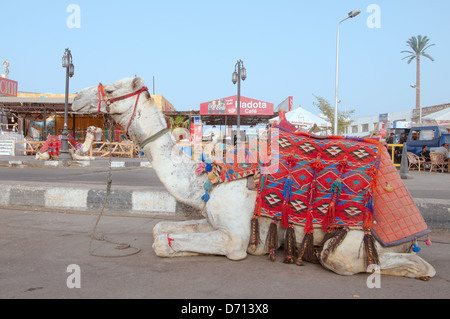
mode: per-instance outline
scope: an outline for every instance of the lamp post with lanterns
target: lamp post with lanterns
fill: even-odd
[[[71,51],[67,48],[64,55],[62,59],[62,67],[66,69],[66,77],[65,98],[65,102],[64,123],[64,127],[62,133],[62,140],[61,153],[59,157],[60,160],[70,160],[71,158],[69,154],[68,131],[68,124],[67,126],[68,118],[68,109],[69,87],[69,78],[73,77],[74,73],[74,68]]]
[[[237,137],[237,145],[241,145],[240,124],[240,108],[241,104],[240,101],[241,95],[240,97],[241,78],[244,82],[247,77],[246,74],[246,70],[244,66],[244,64],[242,60],[238,60],[235,66],[235,71],[233,72],[232,79],[233,84],[237,84],[237,133],[236,131]]]

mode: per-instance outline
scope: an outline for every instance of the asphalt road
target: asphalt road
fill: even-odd
[[[438,275],[426,282],[419,280],[381,275],[380,288],[368,288],[367,283],[369,275],[364,273],[348,277],[335,274],[316,264],[307,263],[302,267],[282,263],[282,251],[278,251],[278,259],[272,263],[264,256],[249,256],[243,261],[232,261],[220,256],[203,256],[168,259],[157,257],[152,249],[152,228],[161,219],[145,217],[103,216],[97,230],[97,235],[104,235],[111,241],[127,243],[140,249],[139,253],[128,257],[114,258],[91,256],[89,249],[90,238],[97,216],[81,214],[67,214],[43,211],[0,209],[0,284],[0,299],[68,298],[95,299],[99,298],[112,299],[120,298],[131,299],[143,298],[150,299],[186,299],[185,304],[195,299],[197,304],[206,299],[243,299],[257,301],[261,299],[345,299],[450,298],[450,268],[450,233],[432,233],[433,246],[426,246],[422,241],[420,255],[435,267]],[[94,242],[92,246],[98,254],[114,255],[125,252],[105,242]],[[80,288],[68,288],[68,282],[74,284],[79,278]],[[295,305],[290,303],[293,313],[299,312]],[[78,271],[72,270],[69,265],[79,266]],[[79,273],[77,279],[71,276]],[[179,309],[167,309],[171,312]]]
[[[46,184],[58,183],[83,184],[102,187],[101,186],[106,185],[107,178],[109,173],[109,169],[92,167],[86,168],[73,167],[67,168],[40,168],[18,167],[14,168],[4,167],[0,167],[0,180],[4,182],[8,181],[18,183],[22,182],[31,183],[48,183]],[[150,168],[116,168],[111,171],[112,175],[113,185],[135,187],[147,187],[164,188],[154,170]]]

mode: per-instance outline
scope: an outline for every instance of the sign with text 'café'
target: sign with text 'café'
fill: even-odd
[[[0,95],[4,95],[8,96],[17,97],[18,82],[1,77],[0,78]]]
[[[200,115],[237,115],[237,95],[229,97],[211,101],[200,104]],[[240,115],[274,115],[274,104],[241,96],[241,101]]]

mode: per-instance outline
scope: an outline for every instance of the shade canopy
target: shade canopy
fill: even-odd
[[[423,117],[424,120],[433,121],[433,120],[437,122],[438,125],[446,124],[450,124],[450,108],[449,108],[442,110],[428,115]]]
[[[324,128],[331,127],[331,123],[310,112],[303,108],[299,107],[299,108],[293,110],[285,114],[287,121],[294,125],[299,126],[303,128],[311,128],[315,124],[319,127]],[[279,117],[275,117],[268,122],[272,123],[276,121],[279,122]]]

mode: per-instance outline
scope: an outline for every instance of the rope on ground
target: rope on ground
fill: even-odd
[[[92,232],[89,245],[89,249],[90,255],[98,257],[113,258],[131,256],[139,253],[142,249],[129,245],[131,244],[117,242],[107,239],[104,235],[96,236],[97,227],[105,209],[109,196],[111,192],[112,178],[112,151],[109,154],[109,168],[107,180],[107,188],[105,197],[100,214],[98,216]],[[124,250],[131,249],[132,251],[128,253],[112,255],[96,253],[93,252],[97,249],[92,250],[92,244],[94,240],[96,241],[103,242],[114,245],[116,250]],[[108,143],[109,141],[109,148],[111,151],[111,134],[109,134]],[[112,122],[111,125],[112,128]],[[112,130],[109,131],[112,132]]]

